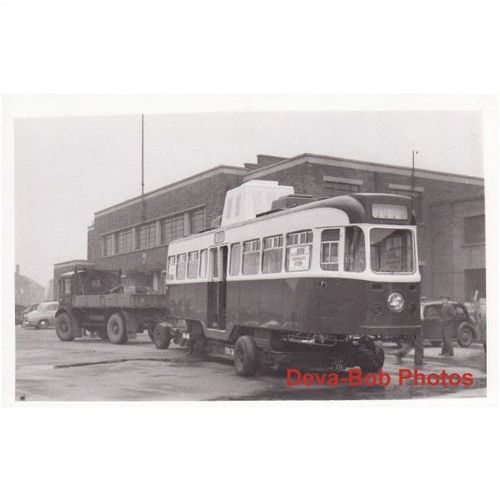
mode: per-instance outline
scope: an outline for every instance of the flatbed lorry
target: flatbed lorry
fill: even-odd
[[[76,267],[73,271],[62,274],[59,278],[59,307],[55,314],[56,334],[61,341],[71,341],[83,335],[85,330],[96,333],[101,339],[110,341],[115,344],[124,344],[131,338],[135,338],[138,332],[147,330],[151,339],[156,326],[164,317],[167,304],[167,295],[156,293],[146,287],[128,287],[121,284],[121,271],[98,270],[82,267]]]

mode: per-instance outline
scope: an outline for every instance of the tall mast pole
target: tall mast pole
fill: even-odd
[[[142,211],[142,217],[144,221],[146,218],[145,204],[144,189],[144,113],[141,116],[141,189]]]
[[[413,214],[414,208],[414,196],[415,168],[415,157],[418,153],[418,151],[414,150],[412,152],[412,161],[411,182],[411,209]]]

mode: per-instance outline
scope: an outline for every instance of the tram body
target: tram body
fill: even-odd
[[[294,208],[276,211],[239,223],[172,241],[168,249],[166,282],[168,298],[167,324],[188,334],[217,342],[225,348],[236,345],[241,336],[249,337],[260,357],[275,365],[282,359],[298,361],[301,356],[323,359],[327,363],[336,356],[341,365],[380,368],[380,350],[374,342],[383,338],[414,337],[420,328],[420,300],[416,226],[410,198],[396,195],[359,193],[310,202]]]

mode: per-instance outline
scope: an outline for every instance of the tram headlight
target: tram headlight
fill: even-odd
[[[396,312],[401,312],[403,309],[405,302],[405,301],[401,293],[397,292],[394,292],[389,295],[387,300],[389,308],[393,311]]]

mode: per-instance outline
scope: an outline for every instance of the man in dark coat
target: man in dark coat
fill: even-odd
[[[442,299],[443,302],[441,310],[440,319],[442,338],[442,349],[440,355],[450,357],[454,356],[454,350],[452,342],[453,330],[453,320],[456,314],[455,307],[449,303],[449,297],[444,296]]]

